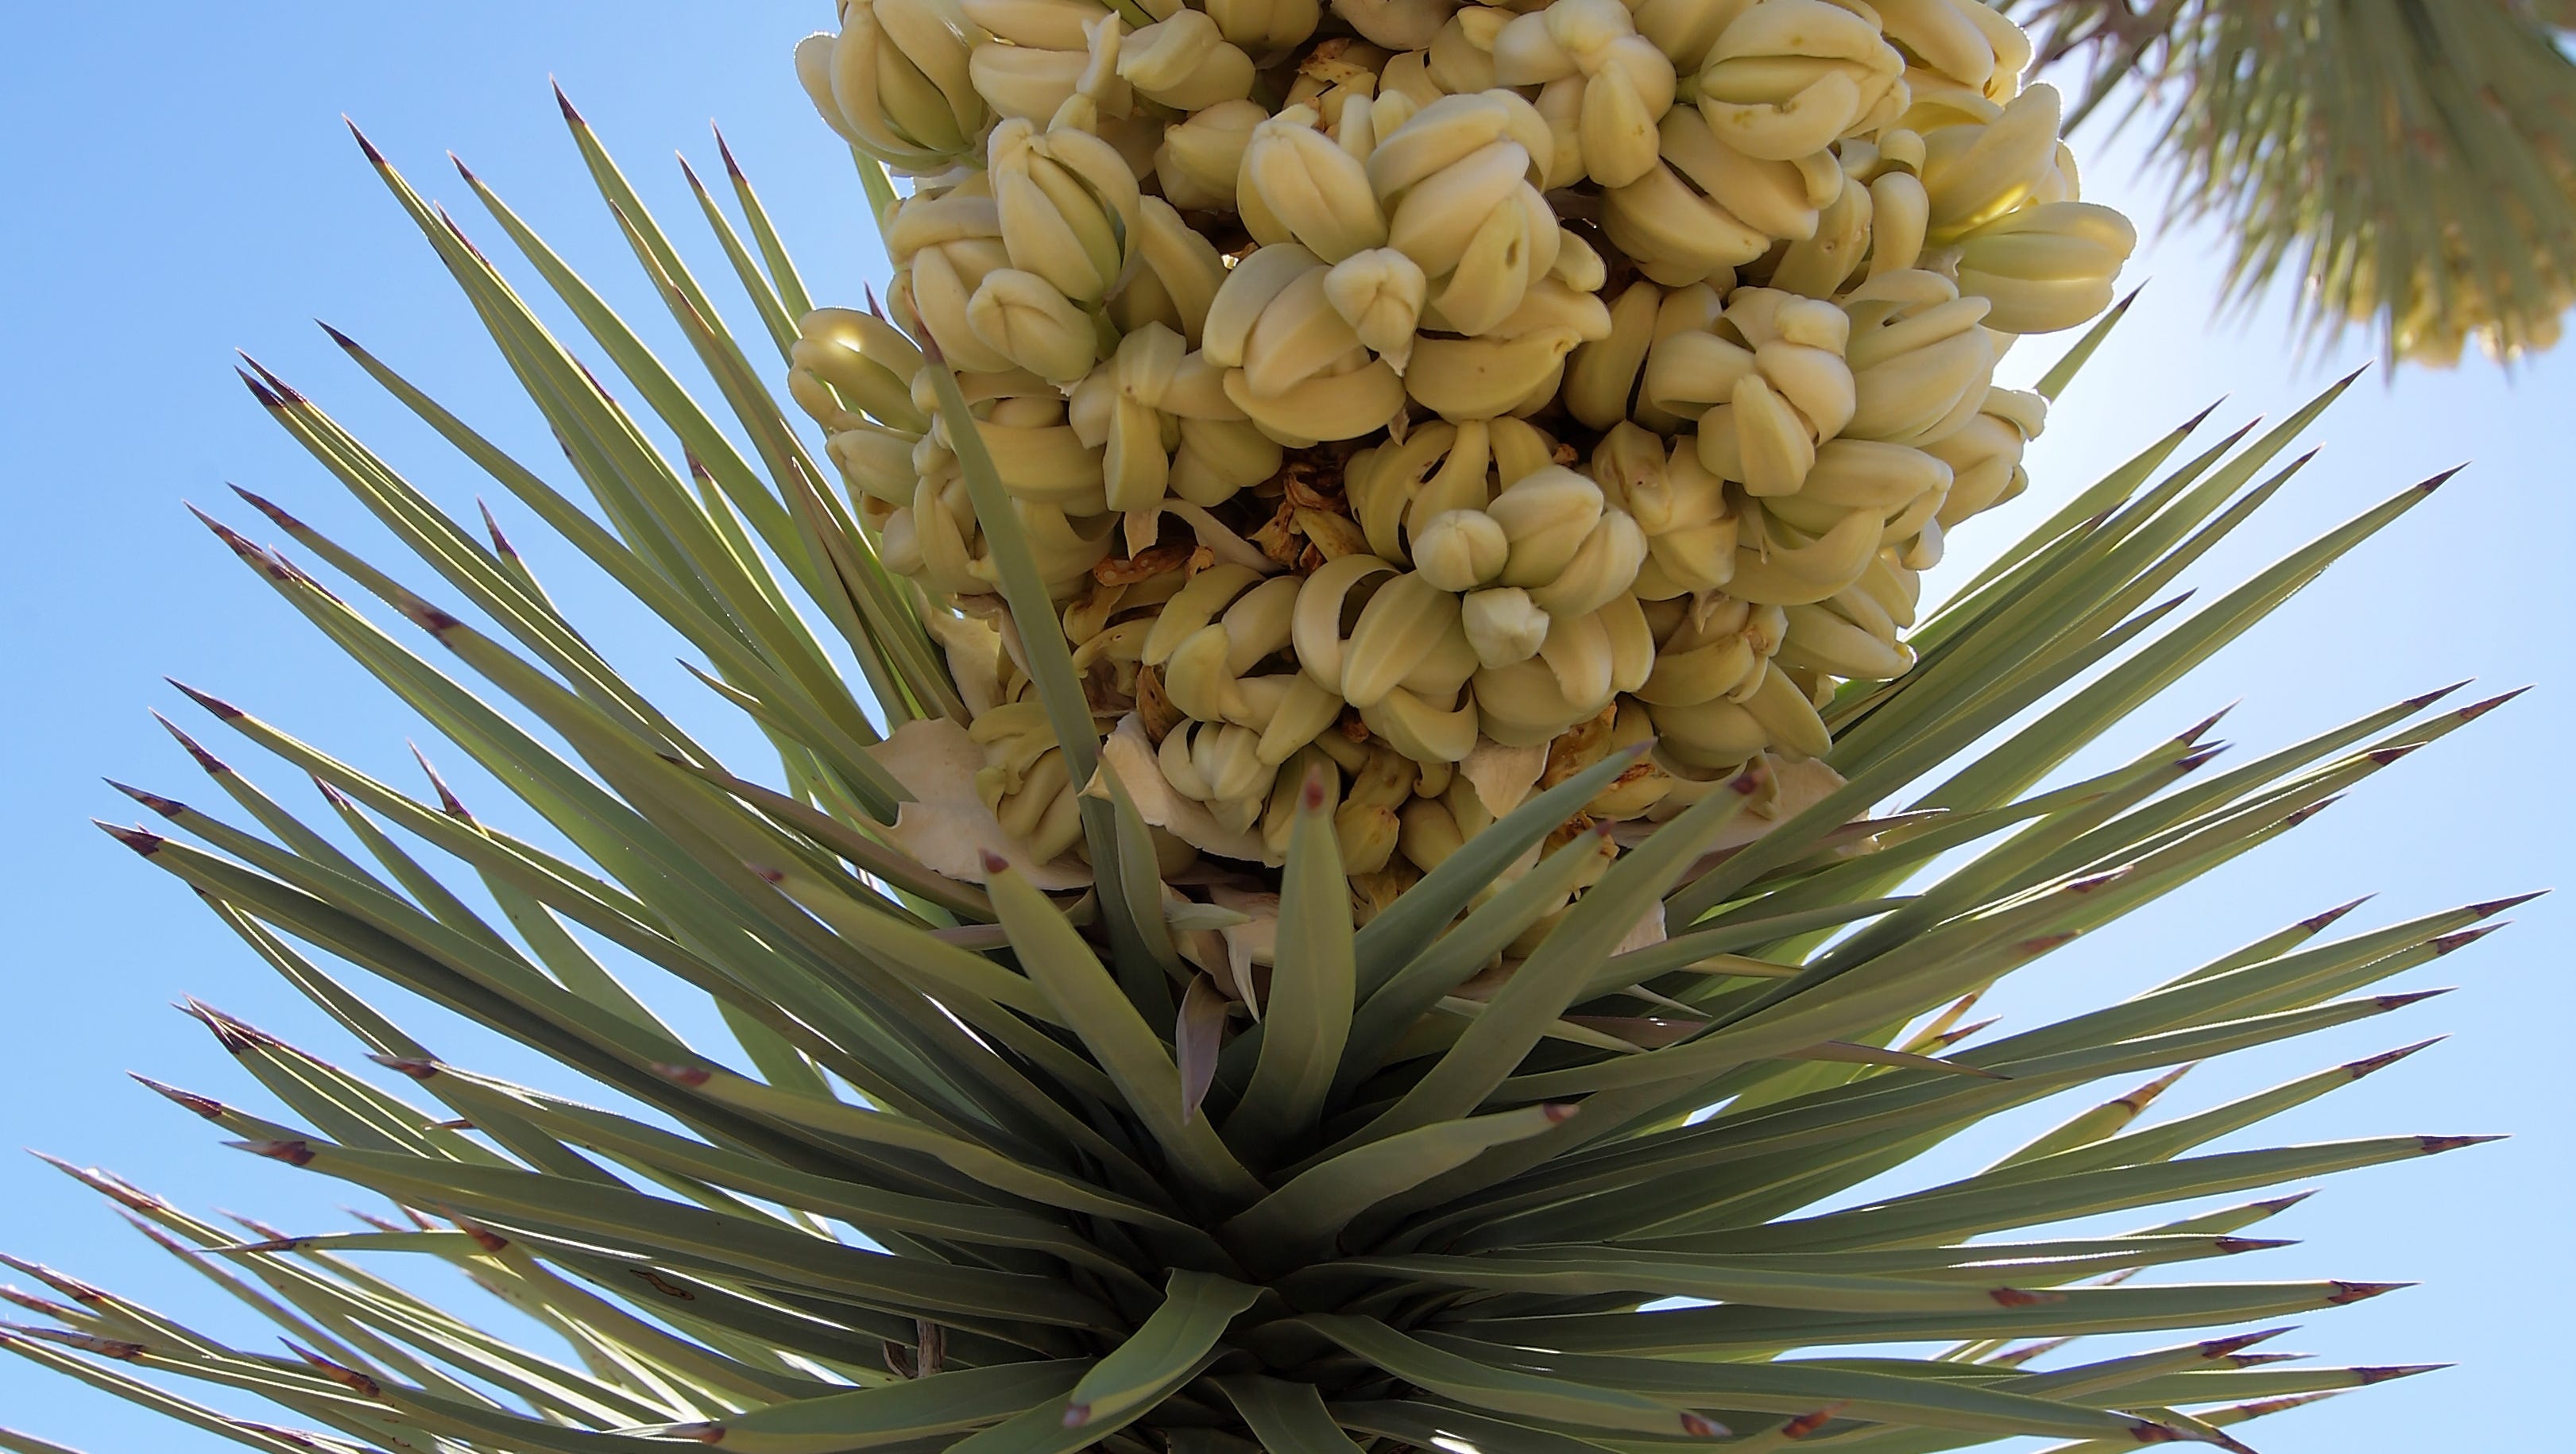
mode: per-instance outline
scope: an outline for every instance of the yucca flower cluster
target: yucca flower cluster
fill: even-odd
[[[2032,50],[2017,26],[1977,0],[1570,0],[1502,6],[1297,0],[1108,7],[1085,0],[856,0],[796,54],[816,107],[856,147],[914,180],[881,218],[896,274],[882,312],[821,308],[803,319],[793,379],[891,568],[925,591],[972,695],[979,789],[1017,856],[1054,861],[1079,844],[1078,792],[1002,623],[998,581],[925,360],[956,370],[1121,769],[1154,824],[1196,850],[1277,865],[1307,777],[1330,784],[1345,864],[1386,893],[1433,868],[1527,792],[1652,737],[1657,750],[1586,807],[1587,819],[1664,819],[1763,754],[1802,764],[1830,746],[1819,708],[1844,680],[1896,678],[1914,661],[1902,638],[1948,529],[2022,489],[2021,451],[2045,420],[2041,397],[1992,386],[1996,360],[2018,335],[2069,329],[2101,314],[2136,235],[2117,211],[2081,200],[2053,88],[2022,83]]]
[[[463,176],[501,236],[481,240],[360,139],[563,453],[525,462],[344,334],[349,359],[489,483],[482,533],[278,374],[250,363],[250,393],[401,547],[355,548],[245,490],[280,546],[203,516],[259,583],[419,717],[473,774],[407,789],[200,689],[197,801],[125,787],[152,822],[101,826],[193,894],[374,1062],[350,1069],[193,1000],[189,1009],[260,1087],[248,1101],[145,1082],[279,1170],[356,1189],[362,1227],[226,1225],[106,1170],[56,1162],[287,1340],[239,1342],[14,1255],[0,1348],[266,1454],[1078,1454],[1646,1454],[1678,1447],[1922,1454],[2035,1435],[2067,1454],[2188,1440],[2244,1454],[2236,1425],[2422,1368],[2296,1364],[2244,1328],[2379,1296],[2385,1282],[2229,1279],[2317,1175],[2441,1154],[2487,1138],[2423,1133],[2237,1150],[2246,1131],[2404,1059],[2407,1045],[2174,1115],[2145,1115],[2192,1065],[2394,1015],[2428,997],[2387,983],[2492,933],[2509,897],[2328,934],[2356,900],[2052,1021],[1969,1018],[1998,982],[2222,869],[2503,703],[2427,693],[2216,768],[2215,717],[2067,771],[2331,564],[2424,504],[2443,476],[2405,488],[2183,612],[2172,590],[2308,464],[2288,451],[2349,378],[2272,428],[2192,445],[2198,417],[2145,444],[1912,619],[1947,527],[2020,486],[2020,449],[2126,310],[2105,312],[2020,396],[1988,382],[2006,341],[2098,311],[2130,234],[2082,202],[2013,34],[1967,0],[1490,9],[1249,1],[1155,15],[1054,0],[852,6],[803,67],[855,141],[900,272],[886,311],[821,309],[729,151],[731,210],[687,172],[736,286],[720,301],[567,99],[572,143],[697,367],[683,377],[478,175]],[[532,517],[677,638],[732,734],[708,740],[603,655],[499,523]],[[417,1266],[464,1274],[515,1311],[498,1327],[398,1280]],[[1963,1134],[2028,1109],[2054,1124],[1963,1175]],[[463,1021],[530,1051],[542,1084],[476,1069]],[[771,384],[823,418],[847,496]],[[258,785],[281,765],[320,788],[324,818]],[[291,1427],[197,1401],[196,1384],[274,1405]],[[2177,1333],[2187,1341],[2093,1353],[2083,1337]],[[72,1452],[1,1428],[8,1454]]]

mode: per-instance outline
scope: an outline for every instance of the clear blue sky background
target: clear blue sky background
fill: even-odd
[[[426,192],[454,201],[476,235],[493,234],[443,160],[452,146],[639,320],[655,313],[563,133],[545,79],[560,75],[675,235],[705,241],[669,155],[679,147],[715,176],[706,118],[720,117],[823,298],[851,300],[881,266],[847,165],[790,80],[787,50],[828,4],[457,3],[433,6],[39,7],[17,14],[4,135],[13,202],[0,244],[13,342],[0,367],[12,532],[0,655],[15,708],[0,718],[0,884],[12,1033],[0,1138],[114,1168],[199,1208],[231,1207],[308,1231],[337,1224],[334,1188],[220,1148],[211,1130],[123,1079],[128,1067],[258,1107],[256,1087],[166,1002],[193,993],[339,1059],[356,1051],[170,882],[83,823],[134,811],[96,779],[106,772],[180,796],[215,796],[143,710],[170,711],[297,804],[321,807],[159,681],[164,671],[229,697],[395,781],[412,782],[402,743],[422,729],[247,576],[179,507],[185,497],[245,524],[223,483],[238,480],[389,562],[395,549],[239,389],[226,352],[242,346],[300,385],[460,513],[480,482],[360,378],[306,319],[317,314],[357,336],[542,469],[557,457],[426,250],[362,163],[336,118],[349,111]],[[2564,423],[2576,415],[2576,357],[2503,372],[2486,365],[2365,381],[2314,435],[2325,455],[2201,575],[2217,582],[2432,471],[2473,458],[2461,479],[2143,715],[2122,753],[2242,696],[2222,735],[2264,749],[2460,676],[2541,690],[2382,777],[2300,834],[2062,956],[1995,998],[2015,1026],[2119,994],[2360,892],[2380,892],[2357,926],[2555,882],[2566,874],[2567,543],[2576,533]],[[2511,932],[2410,978],[2464,991],[2340,1036],[2201,1070],[2168,1103],[2188,1108],[2434,1033],[2451,1043],[2275,1124],[2281,1137],[2318,1140],[2391,1131],[2519,1133],[2515,1142],[2347,1177],[2266,1231],[2308,1240],[2230,1275],[2425,1280],[2429,1286],[2318,1319],[2289,1341],[2345,1362],[2462,1361],[2466,1366],[2250,1429],[2268,1451],[2541,1445],[2563,1369],[2570,1147],[2563,1081],[2571,1006],[2565,910],[2544,899]],[[2035,453],[2033,504],[2048,505],[2221,394],[2220,423],[2285,412],[2370,350],[2361,338],[2293,362],[2279,308],[2213,324],[2213,242],[2190,230],[2162,237],[2130,274],[2154,281],[2139,311],[2069,398]],[[83,1191],[32,1160],[0,1160],[0,1246],[247,1335],[248,1325]],[[724,744],[744,741],[671,664],[672,646],[516,509],[503,509],[525,552],[609,653]],[[0,1358],[0,1420],[102,1453],[228,1447]],[[386,1002],[440,1052],[512,1075],[544,1070],[389,993]],[[2089,138],[2091,196],[2156,210],[2123,150]],[[1949,1158],[1963,1166],[2017,1141],[2054,1112],[1995,1128]],[[1969,564],[2006,537],[2009,522],[1983,522],[1955,547]],[[2026,378],[2055,350],[2045,340],[2010,362]]]

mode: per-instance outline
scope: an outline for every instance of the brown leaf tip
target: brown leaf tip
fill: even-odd
[[[281,528],[293,532],[306,530],[304,523],[268,499],[237,484],[229,484],[230,488],[241,498],[265,515]]]
[[[138,826],[126,827],[99,820],[92,820],[99,828],[140,855],[150,857],[167,842],[164,837]]]
[[[2470,905],[2468,910],[2480,918],[2490,917],[2548,894],[2552,890],[2544,889],[2527,893]]]
[[[358,1370],[342,1365],[290,1342],[286,1345],[304,1361],[327,1377],[370,1399],[380,1399],[383,1395],[382,1386],[376,1379]]]
[[[316,1154],[306,1141],[299,1139],[286,1140],[249,1140],[230,1143],[236,1148],[270,1159],[282,1161],[297,1167],[307,1166],[314,1158]]]
[[[343,120],[368,161],[379,168],[387,165],[385,157],[367,137],[354,121],[344,113]]]
[[[209,752],[189,734],[156,710],[151,714],[157,722],[177,740],[203,770],[211,774],[221,774],[231,772],[230,766]]]
[[[2505,1139],[2503,1135],[2464,1135],[2424,1136],[2417,1138],[2424,1154],[2431,1155]]]
[[[718,146],[721,159],[729,175],[737,181],[747,180],[738,164],[720,127],[711,122],[711,131]]]
[[[1737,775],[1729,784],[1733,791],[1740,795],[1749,796],[1758,791],[1763,781],[1763,773],[1757,768],[1749,767]]]
[[[65,1321],[80,1316],[75,1309],[34,1295],[12,1286],[0,1285],[0,1298],[43,1316]]]
[[[2297,827],[2342,799],[2339,794],[2288,814],[2283,821],[2285,827]]]
[[[2508,925],[2500,924],[2482,925],[2440,936],[2428,942],[2437,956],[2446,955],[2499,931]]]
[[[553,81],[550,77],[550,83],[564,118],[578,127],[586,124],[568,97],[558,81]]]
[[[2409,993],[2388,995],[2377,997],[2377,1004],[2382,1011],[2393,1011],[2419,1002],[2451,993],[2451,987],[2445,987]]]
[[[681,1085],[693,1088],[701,1087],[713,1080],[713,1071],[702,1067],[662,1064],[654,1066],[655,1072]]]
[[[2175,765],[2177,772],[2186,774],[2195,771],[2228,751],[2228,744],[2216,743],[2199,749],[2177,761]]]
[[[466,1222],[459,1222],[459,1228],[469,1236],[483,1252],[490,1254],[497,1254],[511,1247],[510,1239],[481,1226]]]
[[[2343,1068],[2354,1080],[2369,1076],[2437,1043],[2444,1037],[2434,1037],[2376,1055],[2347,1063]]]
[[[2247,1253],[2270,1250],[2297,1245],[2295,1239],[2254,1238],[2231,1236],[2222,1236],[2214,1240],[2213,1247],[2223,1255],[2239,1255]]]
[[[282,408],[284,403],[267,386],[246,371],[237,368],[237,374],[264,408],[274,410]]]
[[[2219,1358],[2228,1356],[2272,1338],[2280,1336],[2292,1330],[2292,1324],[2204,1341],[2198,1349],[2205,1358]]]
[[[2336,1290],[2325,1299],[2332,1305],[2343,1306],[2414,1286],[2410,1283],[2364,1283],[2338,1280],[2330,1284]]]
[[[708,1422],[671,1426],[666,1432],[675,1437],[712,1445],[721,1443],[725,1437],[725,1428],[722,1424]]]
[[[172,678],[163,678],[172,686],[181,691],[218,718],[232,720],[240,719],[247,715],[242,709]]]
[[[1541,1108],[1544,1118],[1552,1124],[1562,1124],[1571,1119],[1581,1110],[1580,1104],[1572,1102],[1554,1102],[1544,1104]]]
[[[256,372],[276,394],[288,403],[303,404],[310,402],[304,396],[276,374],[243,351],[237,349],[236,353],[250,369]]]
[[[990,849],[985,849],[980,852],[981,865],[988,875],[996,875],[1008,871],[1011,865],[1003,855]]]
[[[372,1055],[368,1058],[378,1064],[415,1080],[426,1081],[440,1073],[442,1067],[436,1060],[425,1057],[404,1057],[385,1055]]]
[[[212,1098],[179,1089],[135,1072],[129,1072],[129,1076],[140,1084],[208,1120],[219,1119],[225,1110],[223,1103]]]
[[[1726,1426],[1695,1412],[1683,1411],[1679,1416],[1680,1427],[1685,1435],[1697,1438],[1714,1439],[1727,1437],[1730,1431]]]
[[[1092,1407],[1089,1403],[1072,1403],[1068,1402],[1062,1417],[1062,1426],[1066,1428],[1079,1428],[1087,1426],[1093,1418]]]
[[[2299,927],[2310,933],[2318,933],[2357,909],[2376,895],[2365,895],[2301,921]]]
[[[150,1351],[145,1344],[74,1332],[10,1323],[0,1325],[11,1333],[74,1348],[112,1360],[129,1362],[138,1360]]]
[[[2373,750],[2365,755],[2377,766],[2388,766],[2420,749],[2425,743],[2412,743],[2399,745]]]
[[[2188,1437],[2184,1432],[2171,1426],[2148,1421],[2142,1421],[2132,1427],[2130,1431],[2134,1440],[2142,1444],[2183,1441]]]
[[[165,817],[174,817],[189,812],[187,805],[177,800],[143,790],[110,778],[102,779],[106,784],[138,803]]]
[[[2459,709],[2457,715],[2463,723],[2475,720],[2518,697],[2532,688],[2526,686]]]
[[[2007,1287],[1991,1289],[1988,1296],[1998,1305],[2010,1308],[2025,1307],[2063,1301],[2063,1294],[2032,1291]]]
[[[2080,936],[2072,932],[2062,932],[2033,937],[2019,942],[2015,947],[2016,951],[2025,956],[2034,957],[2052,951]]]
[[[1831,1421],[1842,1405],[1836,1404],[1815,1410],[1792,1419],[1780,1427],[1778,1433],[1784,1440],[1795,1441],[1803,1439],[1820,1430]]]
[[[2353,1370],[2364,1386],[2440,1371],[2452,1366],[2447,1364],[2428,1364],[2424,1365],[2378,1366],[2357,1367]]]

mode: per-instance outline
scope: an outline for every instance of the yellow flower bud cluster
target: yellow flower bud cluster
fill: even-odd
[[[2136,236],[2119,213],[2082,201],[2052,88],[2023,84],[2029,41],[1982,0],[1005,0],[846,0],[839,31],[805,41],[797,68],[827,123],[912,183],[881,219],[896,272],[883,315],[825,308],[804,319],[790,387],[817,422],[888,567],[921,587],[926,611],[998,622],[997,574],[927,369],[954,368],[1106,734],[1134,730],[1208,851],[1275,859],[1307,773],[1326,768],[1354,873],[1427,869],[1530,787],[1651,736],[1658,750],[1588,808],[1595,819],[1665,816],[1758,753],[1815,758],[1831,747],[1820,706],[1843,681],[1891,679],[1914,664],[1903,636],[1949,529],[2018,492],[2044,401],[1992,385],[1997,361],[2018,335],[2075,328],[2103,311]],[[1046,856],[1075,846],[1074,795],[1020,670],[971,728],[988,764],[977,787],[1011,835]]]

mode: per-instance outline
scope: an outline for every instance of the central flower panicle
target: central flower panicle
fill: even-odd
[[[1359,0],[1149,6],[1150,24],[1089,0],[857,0],[798,56],[818,108],[854,144],[914,180],[883,220],[897,271],[885,317],[824,308],[804,320],[795,379],[892,570],[918,583],[952,650],[1003,663],[972,733],[1003,834],[1043,860],[1074,849],[1075,798],[995,596],[999,579],[926,374],[925,342],[953,368],[1050,593],[1103,735],[1139,733],[1159,774],[1148,818],[1187,852],[1278,861],[1295,786],[1321,770],[1343,812],[1345,858],[1396,888],[1446,855],[1434,817],[1493,813],[1610,740],[1657,739],[1652,763],[1587,806],[1588,819],[1665,818],[1759,755],[1814,759],[1832,745],[1822,707],[1845,681],[1895,678],[1914,662],[1902,638],[1948,529],[2016,493],[2045,402],[1991,383],[2013,339],[2097,317],[2136,238],[2119,214],[2080,200],[2053,90],[2021,83],[2030,45],[1986,5],[1940,0],[1877,9],[1843,0],[1566,0],[1498,6]]]

